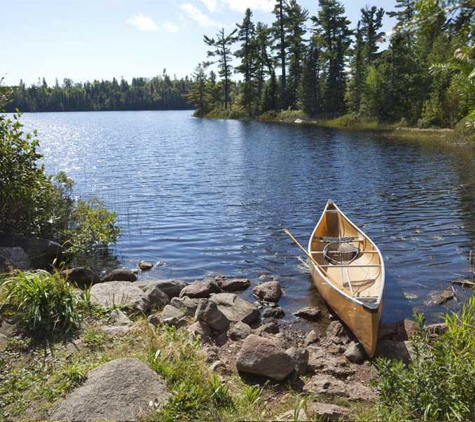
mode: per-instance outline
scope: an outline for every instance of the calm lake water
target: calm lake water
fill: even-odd
[[[383,320],[391,321],[410,316],[417,310],[427,311],[433,316],[447,308],[457,309],[468,294],[456,286],[459,300],[442,307],[424,305],[429,293],[449,287],[451,280],[469,276],[467,255],[475,242],[475,154],[469,151],[458,151],[411,142],[395,141],[371,134],[341,132],[305,126],[201,119],[193,118],[190,111],[145,111],[24,114],[22,119],[28,130],[37,129],[48,172],[64,171],[75,180],[74,194],[83,198],[97,196],[118,213],[122,234],[113,251],[123,265],[134,269],[140,259],[165,263],[139,276],[143,279],[176,278],[192,281],[213,273],[249,277],[256,283],[263,274],[277,276],[286,292],[280,303],[286,311],[321,302],[305,267],[298,258],[300,252],[281,230],[288,227],[305,245],[329,197],[378,244],[384,256],[387,272]],[[251,299],[250,290],[243,295]]]

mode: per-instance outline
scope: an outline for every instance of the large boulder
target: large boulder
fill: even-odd
[[[275,281],[268,281],[270,282],[265,282],[257,286],[253,290],[253,294],[257,297],[267,302],[278,302],[282,295],[282,290],[279,282]]]
[[[217,304],[219,310],[226,316],[228,320],[235,323],[240,321],[249,325],[259,320],[260,316],[259,310],[256,306],[232,293],[220,293],[212,296],[210,300]]]
[[[240,321],[236,323],[229,329],[228,334],[228,336],[233,340],[239,340],[244,339],[251,334],[251,330],[250,326]]]
[[[344,407],[333,404],[321,402],[312,402],[307,404],[307,408],[310,413],[319,420],[330,421],[341,421],[349,419],[349,409]]]
[[[227,292],[231,292],[243,290],[247,289],[250,286],[251,282],[249,279],[239,278],[235,278],[217,277],[216,282],[220,289]]]
[[[55,242],[49,240],[25,236],[7,235],[0,235],[0,247],[5,248],[19,247],[23,249],[30,261],[30,267],[36,269],[51,269],[55,263],[59,263],[62,258],[62,246]]]
[[[91,289],[91,299],[93,303],[96,303],[104,307],[122,306],[132,308],[133,310],[145,313],[149,310],[149,303],[146,294],[138,287],[131,282],[125,281],[112,281],[93,285]]]
[[[100,276],[96,273],[90,269],[82,267],[77,267],[75,268],[69,269],[61,271],[60,275],[64,278],[70,282],[74,283],[80,288],[90,287],[89,286],[100,282]]]
[[[169,304],[183,312],[186,316],[191,316],[191,317],[195,315],[200,299],[193,299],[186,296],[185,296],[181,298],[178,297],[174,297]]]
[[[163,310],[160,319],[162,323],[172,326],[178,326],[178,327],[186,325],[187,321],[186,320],[186,315],[180,310],[171,305],[166,305]]]
[[[278,381],[282,381],[294,371],[294,363],[289,355],[281,348],[275,344],[272,340],[250,334],[244,341],[241,349],[237,356],[236,367],[239,371],[247,373],[269,377]]]
[[[162,405],[170,398],[170,393],[164,381],[159,375],[138,359],[126,358],[111,361],[93,370],[89,371],[87,380],[84,384],[76,389],[63,401],[59,405],[51,415],[50,420],[85,421],[109,420],[122,421],[135,421],[153,412],[154,408],[149,406],[150,401],[156,405]]]
[[[176,280],[158,280],[154,281],[150,281],[140,282],[135,283],[141,288],[145,290],[151,285],[156,286],[162,291],[171,299],[180,295],[181,290],[183,290],[187,285],[186,281]]]
[[[137,277],[135,273],[128,269],[123,268],[121,269],[115,269],[113,270],[103,278],[104,283],[105,282],[112,281],[126,281],[133,282],[137,280]]]
[[[24,271],[28,270],[30,267],[30,260],[28,256],[24,250],[20,247],[0,247],[0,272],[9,270],[10,269],[18,269]]]
[[[202,299],[199,304],[197,308],[195,316],[195,320],[200,321],[206,322],[211,329],[219,333],[226,332],[229,327],[229,321],[223,313],[219,310],[217,305],[213,302],[207,299]]]

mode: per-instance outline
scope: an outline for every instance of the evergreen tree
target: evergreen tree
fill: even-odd
[[[258,80],[257,85],[258,96],[260,101],[263,101],[264,89],[266,90],[267,100],[265,101],[266,105],[261,107],[261,112],[264,112],[277,109],[277,88],[275,70],[275,63],[273,58],[269,51],[272,45],[271,30],[264,24],[259,21],[256,27],[257,47],[258,51],[257,60],[257,76]],[[266,87],[265,77],[267,74],[270,78],[270,86]]]
[[[365,78],[366,64],[364,61],[363,52],[364,46],[362,32],[360,26],[361,22],[360,20],[357,25],[355,45],[352,51],[351,66],[351,79],[348,85],[348,89],[346,99],[348,110],[353,113],[359,113],[360,109],[362,92]]]
[[[345,65],[351,41],[351,32],[349,28],[350,21],[346,18],[344,6],[337,0],[319,0],[320,10],[317,17],[311,17],[316,26],[316,30],[315,34],[321,47],[322,67],[324,73],[323,90],[323,108],[326,113],[340,113],[345,111],[345,103],[344,99],[346,86],[346,78]]]
[[[217,34],[215,39],[204,36],[204,42],[213,49],[207,51],[207,57],[217,57],[216,62],[207,62],[206,66],[218,62],[218,75],[222,78],[223,84],[224,107],[226,111],[230,100],[229,96],[230,92],[230,78],[232,74],[232,55],[230,47],[236,40],[235,36],[237,29],[233,30],[230,34],[226,35],[223,27]]]
[[[321,111],[321,72],[320,49],[315,40],[311,40],[310,44],[306,51],[303,67],[301,83],[299,89],[299,97],[301,102],[301,106],[304,113],[310,117],[316,117]]]
[[[259,67],[258,58],[259,48],[257,39],[255,26],[252,20],[252,11],[248,8],[245,13],[244,19],[241,25],[238,25],[239,30],[237,40],[241,42],[241,48],[235,52],[235,56],[241,59],[240,65],[236,66],[236,70],[243,75],[242,92],[242,103],[246,110],[249,117],[254,114],[253,104],[257,103],[259,98],[258,87],[258,75]]]
[[[285,110],[288,106],[287,91],[287,75],[286,71],[287,61],[287,52],[288,44],[286,34],[287,23],[288,17],[286,11],[286,0],[276,0],[276,3],[274,7],[273,12],[276,17],[276,21],[272,24],[272,31],[275,42],[276,42],[273,47],[276,52],[277,57],[281,70],[280,87],[281,85],[280,100],[280,107]]]
[[[379,54],[378,52],[379,48],[378,43],[382,41],[385,34],[384,32],[379,32],[379,30],[382,26],[382,19],[385,13],[383,8],[378,9],[375,5],[370,8],[367,6],[361,10],[362,15],[361,18],[361,25],[360,27],[363,44],[363,53],[366,65],[372,64],[377,58]]]
[[[202,64],[199,64],[196,69],[194,75],[194,83],[192,87],[187,95],[188,101],[196,107],[195,116],[204,116],[210,111],[213,98],[209,92],[207,82],[208,82],[207,77]]]
[[[297,92],[300,85],[305,48],[304,41],[304,37],[306,33],[305,24],[308,17],[308,11],[300,6],[296,0],[290,0],[285,8],[287,17],[287,26],[286,30],[288,49],[288,62],[289,60],[288,73],[287,106],[293,108],[297,108]]]

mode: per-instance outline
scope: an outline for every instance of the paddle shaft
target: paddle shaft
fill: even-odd
[[[315,260],[308,252],[293,236],[287,229],[282,230],[290,237],[293,241],[315,265],[318,266],[318,264]]]

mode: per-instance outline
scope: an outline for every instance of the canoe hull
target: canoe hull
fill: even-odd
[[[382,305],[375,309],[371,309],[359,303],[352,301],[343,295],[336,289],[330,285],[316,268],[314,264],[310,262],[311,273],[313,281],[315,285],[322,297],[329,306],[355,335],[364,348],[369,357],[373,357],[376,351],[378,335],[378,331],[381,315]]]

